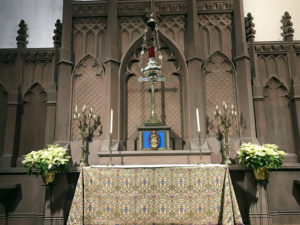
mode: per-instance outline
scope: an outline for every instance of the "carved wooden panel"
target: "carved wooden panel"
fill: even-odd
[[[4,85],[7,90],[15,89],[17,85],[14,83],[11,77],[14,72],[15,63],[13,62],[0,62],[0,83]]]
[[[121,17],[120,20],[120,24],[122,43],[122,53],[124,54],[125,52],[133,42],[137,40],[141,35],[143,35],[145,27],[144,22],[142,17]]]
[[[221,0],[216,1],[204,0],[198,0],[197,3],[198,12],[209,11],[216,11],[220,12],[224,11],[233,10],[234,2],[230,0],[226,0],[220,1]]]
[[[231,54],[232,48],[232,38],[231,34],[232,28],[232,21],[231,14],[200,14],[198,17],[198,21],[201,37],[204,43],[202,43],[205,50],[204,54],[206,57],[214,52],[218,50],[224,52],[228,58],[231,58],[232,52]]]
[[[266,142],[277,144],[281,148],[286,151],[291,153],[295,152],[295,147],[293,127],[293,123],[291,115],[291,107],[289,95],[288,90],[284,83],[276,77],[274,76],[267,81],[264,87],[265,122],[266,130]],[[264,121],[257,121],[258,124]]]
[[[235,68],[232,63],[225,55],[220,52],[215,52],[207,59],[204,65],[204,74],[205,98],[206,114],[211,120],[214,116],[214,111],[217,104],[222,111],[222,104],[224,100],[230,108],[232,104],[237,108],[236,93]],[[214,126],[217,124],[212,124],[210,125]],[[214,135],[211,132],[210,135]]]
[[[105,36],[106,22],[106,18],[96,17],[98,18],[74,18],[74,31],[73,35],[74,41],[74,46],[75,60],[76,64],[84,55],[90,54],[98,58],[103,59],[103,55],[105,44]]]
[[[47,95],[43,88],[40,84],[36,83],[25,93],[23,101],[23,112],[21,122],[21,126],[19,150],[19,157],[21,157],[25,154],[33,150],[43,149],[45,145],[50,143],[44,143],[45,137],[46,112],[46,107]]]
[[[160,21],[159,22],[159,30],[169,38],[175,42],[178,46],[181,51],[184,52],[184,42],[185,22],[185,16],[183,15],[177,15],[172,16],[162,16]]]
[[[72,112],[77,104],[80,111],[84,104],[89,108],[92,107],[94,112],[102,118],[103,114],[104,106],[104,73],[104,67],[102,63],[97,59],[93,56],[87,55],[81,59],[75,67],[73,73],[73,91],[72,108]],[[79,140],[81,137],[79,132],[78,125],[76,121],[72,120],[72,140]],[[94,139],[99,137],[99,130],[96,130]]]
[[[2,156],[4,145],[5,130],[6,124],[7,106],[7,96],[8,98],[7,92],[1,84],[0,85],[0,157]]]
[[[24,94],[33,84],[38,83],[42,85],[45,89],[47,89],[52,86],[54,81],[53,82],[54,74],[53,76],[54,71],[53,71],[51,62],[47,61],[24,61],[23,75],[22,84],[22,92],[23,96]]]
[[[156,113],[160,120],[168,126],[170,126],[173,133],[173,138],[183,138],[183,122],[182,81],[180,73],[180,66],[169,49],[162,49],[163,60],[162,73],[167,79],[167,81],[163,83],[159,82],[155,84],[156,91],[155,93]],[[126,73],[128,77],[127,84],[127,95],[128,107],[127,111],[128,115],[127,126],[127,134],[128,140],[134,140],[138,137],[137,128],[143,125],[149,117],[151,112],[151,95],[149,82],[138,83],[137,79],[141,74],[138,64],[139,63],[138,52],[135,52],[129,63]]]
[[[255,79],[259,79],[260,82],[259,82],[261,86],[265,86],[264,85],[271,77],[275,76],[279,78],[288,88],[289,89],[290,80],[287,57],[286,55],[260,55],[258,58],[258,69],[259,69],[257,73],[258,77]]]

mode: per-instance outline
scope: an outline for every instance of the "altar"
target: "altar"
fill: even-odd
[[[224,165],[211,164],[195,165],[149,165],[127,166],[95,166],[82,168],[78,181],[67,224],[69,225],[90,224],[206,224],[243,224],[232,185],[229,173],[228,166]]]

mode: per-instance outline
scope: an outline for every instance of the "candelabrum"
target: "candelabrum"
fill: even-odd
[[[98,115],[97,117],[92,108],[88,110],[86,106],[84,105],[80,113],[79,111],[78,113],[77,106],[76,104],[74,115],[74,120],[78,121],[78,128],[79,128],[82,141],[81,152],[80,167],[88,166],[87,153],[89,142],[91,142],[94,136],[94,131],[101,125],[100,118]]]
[[[220,135],[224,137],[224,148],[222,154],[222,163],[227,165],[231,163],[229,155],[229,142],[228,137],[230,130],[234,120],[236,119],[237,113],[233,105],[232,105],[230,110],[227,105],[223,100],[223,113],[219,108],[217,104],[214,113],[214,117],[218,124],[218,133],[219,137]]]

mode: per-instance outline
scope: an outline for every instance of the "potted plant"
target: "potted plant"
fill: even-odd
[[[67,170],[68,164],[70,157],[67,153],[67,149],[63,147],[59,147],[58,145],[48,145],[48,147],[49,148],[36,151],[33,151],[25,155],[24,159],[22,162],[26,171],[28,175],[32,175],[33,171],[34,168],[36,172],[36,176],[41,175],[45,184],[47,184],[53,182],[55,177],[55,173],[59,173],[64,171]]]
[[[255,178],[259,181],[267,181],[268,177],[268,169],[277,169],[281,167],[283,157],[287,154],[283,151],[279,150],[277,145],[271,144],[258,145],[250,143],[243,143],[240,148],[237,152],[237,157],[241,165],[245,167],[252,168],[254,172]]]

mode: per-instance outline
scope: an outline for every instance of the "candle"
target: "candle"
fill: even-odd
[[[197,131],[200,132],[200,125],[199,116],[199,112],[198,108],[196,108],[196,112],[197,124]]]
[[[93,110],[91,106],[90,111],[91,113]]]
[[[218,110],[218,105],[216,105],[216,110]]]
[[[111,113],[110,124],[110,134],[112,134],[113,124],[113,109],[111,109]]]
[[[77,104],[75,107],[75,111],[77,114]]]
[[[234,109],[233,103],[231,106],[232,109]]]

